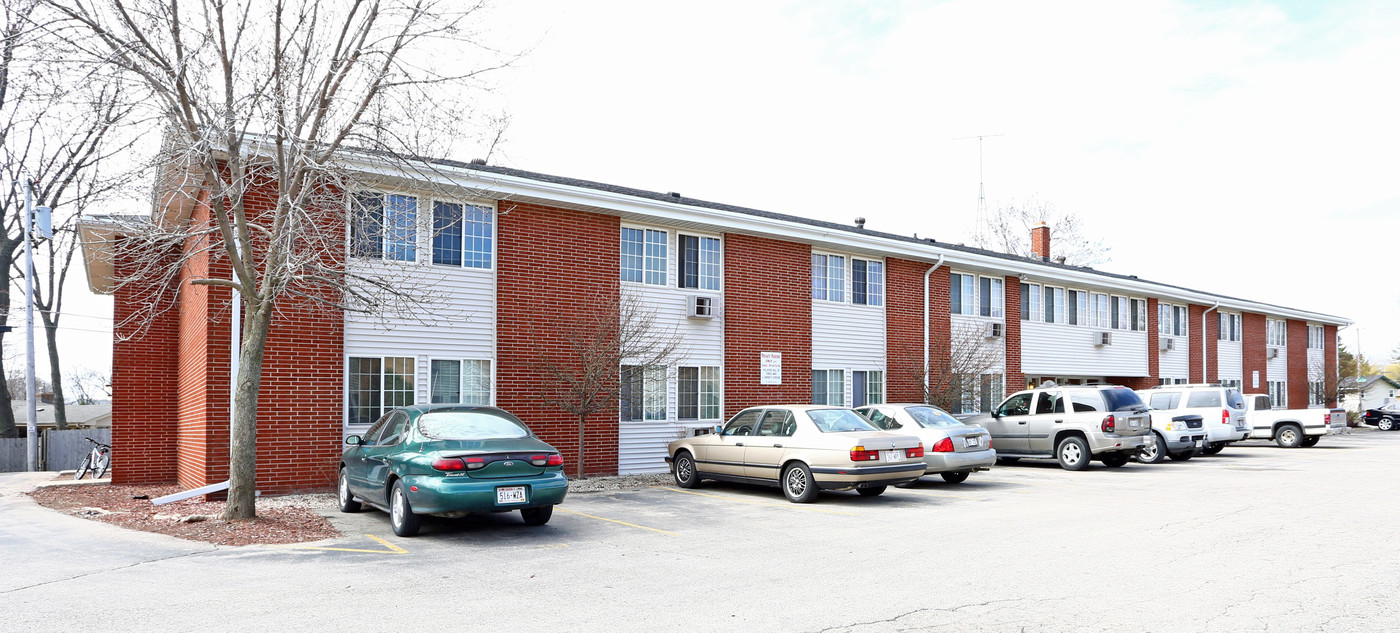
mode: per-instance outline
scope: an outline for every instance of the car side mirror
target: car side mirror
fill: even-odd
[[[991,417],[994,419],[999,419],[1002,417],[999,411],[993,410],[991,413]]]
[[[345,439],[345,444],[357,446],[363,445],[364,441],[362,437],[358,435],[351,435]]]
[[[721,435],[723,430],[723,426],[721,425],[716,425],[713,430],[714,434],[717,435]]]

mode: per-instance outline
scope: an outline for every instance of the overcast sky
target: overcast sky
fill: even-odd
[[[1341,333],[1345,344],[1383,361],[1400,340],[1400,3],[1355,1],[1211,2],[710,2],[706,3],[541,1],[501,6],[489,27],[491,38],[507,48],[531,51],[518,65],[495,76],[496,98],[512,119],[503,147],[491,163],[839,222],[863,216],[871,229],[958,242],[968,240],[978,200],[978,142],[960,137],[1000,134],[983,141],[985,190],[989,207],[1037,200],[1082,216],[1087,233],[1106,239],[1112,260],[1098,268],[1178,285],[1342,316],[1357,323]],[[103,367],[110,362],[110,336],[69,329],[62,348],[74,364]],[[75,286],[69,313],[110,318],[111,302]],[[66,322],[73,328],[104,330],[111,321],[81,317]]]

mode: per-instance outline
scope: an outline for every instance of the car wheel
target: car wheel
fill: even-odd
[[[870,497],[878,496],[886,492],[887,486],[883,485],[876,486],[863,488],[858,488],[857,491],[861,496]]]
[[[1390,431],[1395,429],[1395,422],[1392,418],[1381,418],[1377,423],[1377,429],[1383,431]]]
[[[1225,447],[1225,443],[1221,442],[1208,442],[1204,449],[1202,451],[1203,454],[1208,455],[1214,455],[1220,453]]]
[[[691,489],[699,486],[701,480],[696,469],[695,463],[690,453],[683,451],[677,454],[674,461],[673,476],[676,483],[680,488]]]
[[[1088,445],[1083,438],[1076,436],[1068,436],[1061,440],[1056,449],[1056,456],[1062,468],[1068,470],[1083,470],[1088,466],[1091,456]]]
[[[1174,461],[1187,461],[1191,459],[1194,455],[1194,451],[1186,451],[1182,452],[1169,454],[1169,458]]]
[[[1166,443],[1159,435],[1153,433],[1144,447],[1137,453],[1136,457],[1138,462],[1146,464],[1158,463],[1163,460],[1166,454]]]
[[[1013,464],[1019,461],[1020,458],[1016,457],[1002,457],[998,456],[997,458],[999,462],[1001,462],[1009,464]]]
[[[1301,447],[1311,447],[1316,446],[1319,442],[1322,436],[1316,435],[1310,436],[1305,436],[1301,443]]]
[[[818,488],[808,467],[804,464],[799,462],[788,466],[782,473],[782,489],[788,500],[795,503],[809,503],[815,500],[818,494]]]
[[[401,537],[409,537],[417,534],[421,526],[421,516],[414,513],[403,489],[402,480],[396,480],[391,491],[390,500],[390,515],[391,523],[394,533]]]
[[[338,485],[338,498],[340,511],[344,513],[352,513],[359,512],[362,508],[362,504],[354,499],[348,484],[348,478],[344,467],[339,470]]]
[[[955,471],[953,472],[948,472],[940,473],[940,475],[946,482],[956,484],[966,481],[970,475],[970,471]]]
[[[1304,436],[1301,429],[1297,425],[1288,424],[1280,427],[1275,438],[1277,445],[1283,448],[1295,448],[1301,445],[1302,440]]]
[[[534,526],[540,526],[548,523],[552,515],[553,505],[547,506],[521,509],[522,518],[527,525]]]
[[[1101,462],[1106,466],[1110,468],[1118,468],[1123,466],[1129,461],[1130,457],[1127,453],[1111,453],[1110,454],[1106,454],[1101,458]]]

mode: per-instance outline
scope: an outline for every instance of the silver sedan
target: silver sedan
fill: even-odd
[[[996,452],[991,446],[990,432],[978,426],[965,425],[940,408],[931,405],[914,403],[910,404],[888,404],[864,406],[855,409],[882,430],[918,436],[924,445],[925,474],[938,474],[951,483],[962,483],[975,471],[986,469],[996,463]]]

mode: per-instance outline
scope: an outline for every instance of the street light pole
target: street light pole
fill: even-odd
[[[33,216],[32,184],[26,175],[24,184],[25,190],[24,240],[25,250],[26,362],[27,427],[27,463],[28,471],[33,472],[39,469],[37,430],[37,411],[35,365],[35,350],[33,333],[34,325],[32,229]]]

